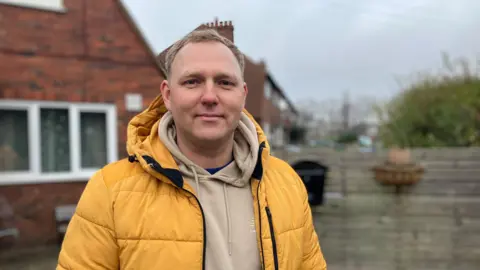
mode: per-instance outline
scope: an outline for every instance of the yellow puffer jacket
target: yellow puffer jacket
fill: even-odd
[[[128,127],[127,150],[130,157],[108,165],[99,171],[90,179],[78,204],[76,212],[68,227],[59,257],[57,269],[137,269],[141,270],[154,269],[204,269],[206,234],[203,211],[192,189],[183,179],[172,156],[158,138],[157,131],[159,120],[166,110],[162,98],[158,97],[145,111],[133,118]],[[260,127],[255,124],[260,142],[259,157],[251,182],[252,192],[254,198],[255,220],[259,253],[265,269],[314,269],[325,270],[326,266],[313,225],[305,187],[293,169],[286,163],[270,155],[268,143]]]

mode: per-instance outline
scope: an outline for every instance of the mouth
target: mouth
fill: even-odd
[[[222,116],[224,115],[218,114],[198,114],[197,117],[205,121],[213,121],[217,120],[224,117]]]

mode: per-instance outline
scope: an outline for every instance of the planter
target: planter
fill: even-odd
[[[387,161],[389,164],[400,165],[407,165],[411,164],[411,156],[410,151],[409,149],[399,148],[393,148],[389,150],[388,155]]]
[[[396,164],[392,164],[387,162],[387,163],[373,167],[372,169],[375,175],[375,179],[380,183],[386,185],[392,185],[399,186],[408,185],[412,185],[420,181],[424,173],[424,169],[422,166],[415,164],[404,164],[400,165]]]

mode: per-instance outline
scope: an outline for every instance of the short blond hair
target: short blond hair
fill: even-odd
[[[238,62],[243,76],[245,63],[244,56],[232,41],[222,36],[216,31],[213,29],[207,29],[203,30],[196,30],[188,34],[188,35],[174,43],[168,50],[166,54],[165,63],[165,70],[167,78],[171,75],[171,67],[174,60],[180,50],[185,46],[190,43],[214,42],[218,42],[224,45],[230,49],[234,55]]]

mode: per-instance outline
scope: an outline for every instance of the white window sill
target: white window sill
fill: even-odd
[[[12,173],[4,174],[0,173],[0,186],[13,185],[37,184],[54,183],[82,182],[85,182],[89,180],[97,170],[86,170],[76,173],[69,172],[65,173],[46,173],[42,174],[24,173]]]

